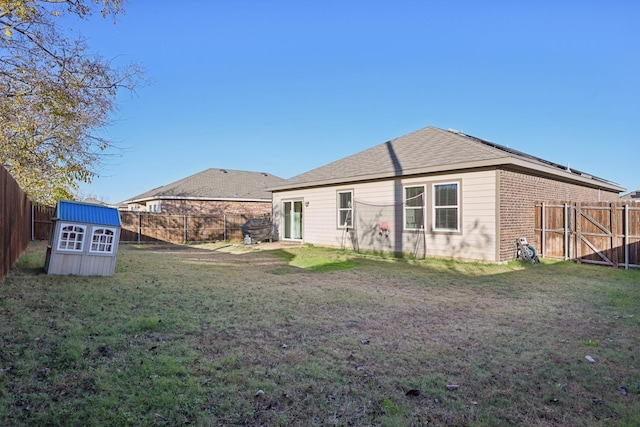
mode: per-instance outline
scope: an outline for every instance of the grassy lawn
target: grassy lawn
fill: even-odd
[[[34,242],[0,286],[0,425],[121,426],[130,425],[365,426],[458,425],[481,426],[640,426],[640,272],[546,261],[537,266],[519,264],[487,265],[435,260],[399,260],[311,247],[264,250],[239,246],[121,246],[114,277],[49,276],[43,273],[45,245]]]

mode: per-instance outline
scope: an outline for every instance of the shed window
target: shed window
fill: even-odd
[[[352,197],[352,191],[346,191],[342,192],[338,192],[338,228],[348,228],[352,227],[353,212]]]
[[[459,231],[459,189],[458,183],[446,183],[444,184],[434,184],[433,189],[434,205],[433,203],[434,215],[434,230],[441,231]]]
[[[95,228],[92,234],[90,252],[99,253],[113,253],[114,243],[115,229],[107,228]]]
[[[404,201],[405,205],[404,209],[405,225],[405,230],[418,230],[424,228],[425,192],[425,186],[414,186],[412,187],[405,187],[404,192]]]
[[[68,224],[61,224],[61,231],[58,243],[58,250],[71,251],[83,251],[83,244],[86,227],[85,226]]]

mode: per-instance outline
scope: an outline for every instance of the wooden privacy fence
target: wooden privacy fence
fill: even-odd
[[[3,166],[0,165],[0,280],[2,280],[15,262],[27,247],[31,239],[31,202],[27,196],[14,179]]]
[[[569,202],[546,201],[535,203],[535,226],[536,240],[540,255],[547,258],[572,259],[578,262],[629,268],[640,268],[640,203],[631,201],[621,202]]]
[[[38,204],[33,204],[31,208],[32,214],[31,235],[33,240],[48,240],[50,237],[52,226],[52,218],[55,212],[55,208],[56,207]]]
[[[121,211],[122,227],[120,241],[141,243],[150,242],[163,242],[179,243],[217,241],[241,241],[244,237],[241,230],[241,226],[254,216],[242,214],[196,215],[170,215],[157,213]],[[264,215],[259,217],[270,219],[270,215]]]
[[[241,227],[247,220],[256,216],[237,214],[201,215],[169,215],[157,213],[121,211],[122,228],[120,238],[120,242],[134,242],[138,243],[161,242],[181,243],[192,242],[223,241],[239,241],[243,239]],[[31,238],[38,240],[49,240],[52,224],[52,217],[56,208],[37,204],[31,207]],[[260,217],[269,219],[270,215]]]

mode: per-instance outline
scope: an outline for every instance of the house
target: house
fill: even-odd
[[[620,197],[621,200],[636,200],[640,201],[640,190],[635,190],[637,191],[633,191]]]
[[[48,274],[75,275],[87,275],[110,276],[114,274],[121,227],[120,213],[117,209],[97,204],[60,200],[57,204],[52,220],[53,224],[45,261],[45,269]]]
[[[232,214],[261,215],[271,213],[271,192],[266,188],[281,184],[284,179],[262,172],[255,172],[226,169],[210,168],[172,183],[159,187],[138,195],[120,203],[121,209],[136,211],[158,212],[169,214]]]
[[[489,262],[500,262],[515,258],[515,239],[522,237],[535,244],[535,200],[616,201],[623,188],[606,180],[484,140],[455,131],[427,127],[294,177],[272,188],[274,223],[281,239],[326,246],[378,252],[388,252]]]

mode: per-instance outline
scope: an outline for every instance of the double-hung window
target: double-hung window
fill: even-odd
[[[58,243],[58,250],[71,251],[75,251],[79,252],[83,250],[83,245],[86,228],[85,226],[69,224],[61,224],[61,231]]]
[[[459,184],[456,182],[452,183],[433,184],[433,229],[436,231],[459,231],[460,221]]]
[[[425,208],[425,188],[425,185],[404,187],[404,226],[405,230],[418,230],[424,228]]]
[[[337,204],[338,228],[351,228],[353,223],[353,191],[341,191],[337,193]]]
[[[114,248],[114,243],[115,229],[109,228],[95,228],[92,234],[91,241],[90,252],[95,253],[112,253]]]

